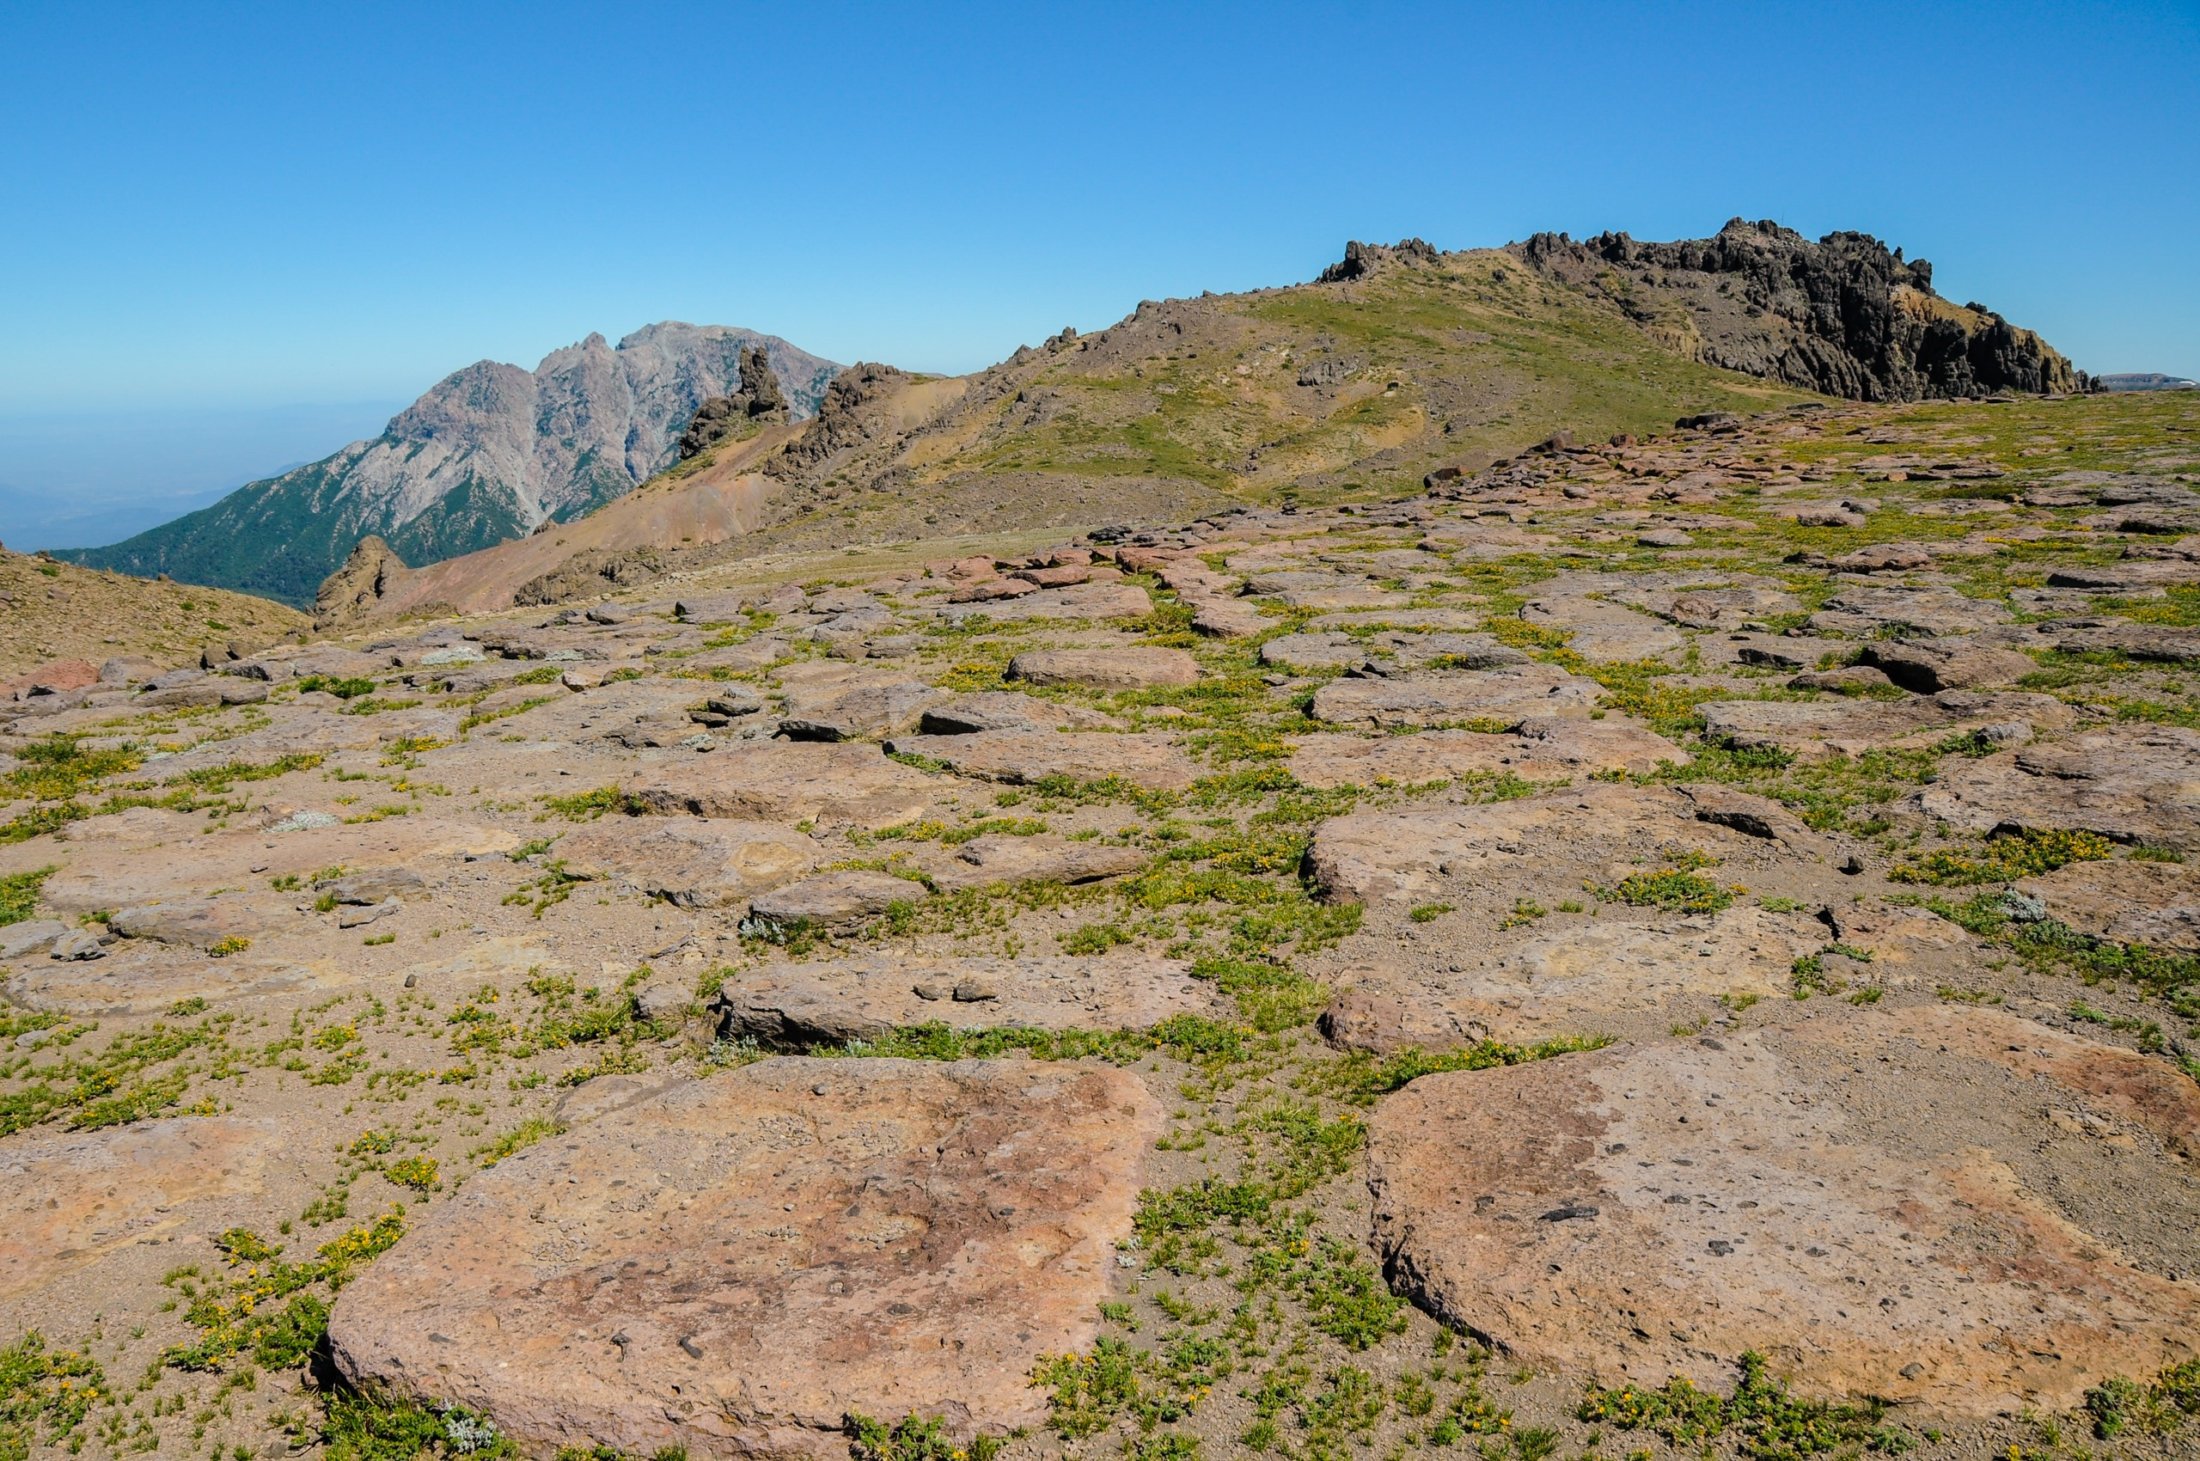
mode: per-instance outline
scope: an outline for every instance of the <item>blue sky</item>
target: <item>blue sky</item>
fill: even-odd
[[[1990,303],[2096,370],[2159,369],[2200,376],[2200,3],[2141,5],[875,5],[144,5],[9,0],[0,24],[0,489],[0,537],[15,547],[9,506],[59,489],[20,443],[89,412],[180,410],[231,422],[236,479],[334,449],[275,408],[337,405],[357,436],[449,370],[484,355],[530,364],[557,345],[666,318],[755,326],[833,358],[969,370],[1060,327],[1102,327],[1150,297],[1304,280],[1355,238],[1422,236],[1443,247],[1495,244],[1541,229],[1703,235],[1731,216],[1773,217],[1809,233],[1861,228],[1935,261],[1943,294]],[[77,491],[130,501],[180,490],[160,452],[85,449]]]

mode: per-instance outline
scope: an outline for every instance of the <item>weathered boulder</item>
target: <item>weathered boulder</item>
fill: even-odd
[[[1959,639],[1920,641],[1891,640],[1868,643],[1859,658],[1862,664],[1879,669],[1896,685],[1925,695],[1947,690],[2007,685],[2038,669],[2036,661],[2017,651],[1972,643]]]
[[[1395,1283],[1424,1307],[1528,1363],[1653,1386],[1675,1375],[1719,1386],[1743,1351],[1757,1350],[1806,1393],[1881,1396],[1960,1415],[2071,1406],[2101,1374],[2148,1374],[2200,1351],[2200,1285],[2191,1281],[2200,1221],[2200,1090],[2161,1061],[2067,1036],[1997,1011],[1947,1005],[1859,1012],[1842,1005],[1815,1019],[1692,1041],[1626,1046],[1503,1069],[1422,1077],[1376,1110],[1369,1132],[1375,1239]]]
[[[1598,784],[1568,791],[1479,805],[1412,805],[1356,811],[1324,822],[1317,828],[1306,859],[1315,886],[1331,901],[1377,902],[1408,899],[1432,892],[1450,878],[1502,879],[1508,866],[1526,864],[1533,846],[1560,839],[1576,850],[1639,844],[1646,849],[1673,832],[1687,805],[1677,794]]]
[[[809,820],[882,827],[917,817],[932,803],[938,791],[931,777],[882,755],[876,746],[794,744],[742,745],[659,763],[625,789],[647,813],[792,823]]]
[[[1568,647],[1592,660],[1630,660],[1651,658],[1680,649],[1687,643],[1685,637],[1668,623],[1625,606],[1583,596],[1563,595],[1532,601],[1521,610],[1520,617],[1533,626],[1566,632]]]
[[[2189,850],[2200,849],[2200,732],[2180,727],[2144,725],[2092,732],[2053,744],[2024,747],[1945,767],[1939,780],[1916,793],[1917,806],[1932,816],[1980,832],[2005,827],[2091,831],[2118,841],[2159,843]]]
[[[1213,982],[1195,979],[1183,961],[1120,953],[1104,957],[1045,955],[940,958],[878,955],[772,964],[743,972],[728,982],[714,1006],[725,1037],[750,1037],[773,1049],[802,1049],[878,1038],[894,1030],[937,1023],[963,1030],[1013,1026],[1046,1029],[1145,1029],[1182,1014],[1221,1017],[1225,1008]]]
[[[1947,691],[1933,696],[1901,700],[1721,701],[1704,704],[1705,738],[1745,749],[1772,747],[1803,755],[1843,754],[1853,757],[1875,749],[1928,744],[1964,732],[1989,732],[2003,740],[2023,740],[2040,733],[2064,729],[2076,722],[2073,711],[2053,696],[2016,692]]]
[[[895,904],[920,901],[929,895],[924,884],[866,868],[821,873],[776,887],[751,899],[750,918],[775,927],[847,928],[888,912]]]
[[[1689,757],[1680,747],[1632,721],[1614,716],[1601,721],[1537,716],[1522,722],[1511,735],[1447,729],[1376,737],[1321,732],[1295,741],[1289,764],[1295,778],[1310,786],[1421,784],[1486,773],[1509,773],[1530,781],[1566,780],[1599,772],[1649,772],[1661,762],[1684,764]]]
[[[1074,885],[1094,882],[1139,871],[1147,865],[1149,855],[1136,847],[1095,841],[1077,841],[1051,836],[1020,836],[988,832],[961,846],[952,860],[934,871],[934,878],[944,890],[1002,882],[1051,881]]]
[[[1006,676],[1040,686],[1075,684],[1095,689],[1118,690],[1195,684],[1200,673],[1197,661],[1184,650],[1128,644],[1103,648],[1038,650],[1022,652],[1011,659]]]
[[[274,1133],[259,1121],[180,1117],[69,1135],[15,1138],[0,1154],[0,1295],[8,1298],[43,1286],[126,1245],[158,1241],[205,1216],[218,1199],[257,1194]]]
[[[1391,678],[1350,678],[1334,680],[1316,692],[1310,710],[1312,718],[1325,724],[1363,726],[1379,730],[1441,726],[1465,722],[1496,722],[1509,727],[1531,716],[1588,716],[1602,692],[1597,683],[1550,666],[1530,665],[1486,671],[1459,671]]]
[[[2019,892],[2043,900],[2049,916],[2087,935],[2187,955],[2200,954],[2200,867],[2149,861],[2103,860],[2074,863],[2019,884]]]
[[[741,904],[757,894],[811,871],[819,859],[814,840],[779,824],[730,820],[609,817],[561,837],[553,853],[573,876],[617,882],[685,908],[712,908]]]
[[[248,939],[268,926],[270,912],[257,900],[245,896],[226,894],[212,897],[133,905],[116,912],[109,921],[109,928],[121,938],[212,948],[235,939]]]
[[[779,726],[780,733],[794,740],[837,741],[894,734],[915,728],[926,709],[946,697],[934,687],[920,683],[899,681],[791,692]]]
[[[944,1414],[955,1432],[1042,1424],[1047,1402],[1026,1378],[1041,1355],[1082,1350],[1093,1341],[1116,1242],[1130,1230],[1143,1155],[1161,1129],[1161,1106],[1127,1071],[1036,1062],[819,1061],[788,1058],[709,1077],[607,1114],[478,1173],[344,1290],[330,1319],[331,1355],[350,1382],[476,1408],[529,1448],[605,1445],[641,1455],[678,1445],[697,1457],[846,1456],[846,1415]]]
[[[1003,730],[962,735],[898,737],[886,744],[889,751],[939,761],[960,776],[1012,784],[1033,784],[1059,775],[1082,782],[1115,778],[1148,790],[1183,790],[1196,781],[1199,770],[1173,737],[1155,733],[1071,733]]]

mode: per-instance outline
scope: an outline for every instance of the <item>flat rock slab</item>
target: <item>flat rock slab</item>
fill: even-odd
[[[845,1415],[947,1414],[958,1431],[1043,1425],[1047,1398],[1027,1381],[1040,1356],[1083,1350],[1094,1341],[1116,1242],[1130,1230],[1145,1152],[1162,1129],[1162,1108],[1131,1073],[1041,1062],[816,1061],[789,1057],[710,1077],[613,1112],[478,1173],[344,1290],[330,1319],[333,1361],[351,1382],[478,1409],[529,1450],[602,1445],[641,1455],[678,1445],[697,1457],[846,1456]]]
[[[943,764],[959,776],[1011,784],[1034,784],[1059,775],[1082,783],[1116,778],[1146,790],[1184,790],[1198,778],[1199,770],[1174,737],[1155,733],[1071,733],[1043,731],[992,731],[968,735],[896,737],[887,748],[897,754],[914,754]]]
[[[804,688],[790,692],[779,727],[782,734],[797,740],[841,741],[870,736],[883,736],[914,729],[926,708],[946,698],[945,693],[929,685],[904,681],[849,686]]]
[[[1036,730],[1087,724],[1106,725],[1109,718],[1079,707],[1063,706],[1017,691],[987,691],[956,696],[925,708],[918,728],[927,735],[955,735],[1007,730]]]
[[[1607,661],[1650,659],[1685,647],[1686,637],[1666,621],[1618,604],[1579,596],[1560,596],[1532,601],[1521,610],[1520,617],[1531,625],[1568,632],[1568,646],[1589,659]]]
[[[2102,1374],[2149,1375],[2200,1350],[2200,1284],[2167,1276],[2194,1273],[2200,1202],[2192,1161],[2200,1134],[2200,1090],[2162,1061],[2060,1034],[1999,1011],[1947,1006],[1861,1011],[1841,1005],[1800,1023],[1693,1041],[1627,1046],[1504,1069],[1423,1077],[1377,1109],[1369,1133],[1375,1240],[1398,1287],[1442,1319],[1485,1336],[1524,1363],[1653,1386],[1677,1375],[1724,1390],[1740,1353],[1754,1348],[1806,1393],[1879,1396],[1957,1415],[2072,1406]]]
[[[1374,729],[1424,728],[1471,722],[1497,722],[1509,726],[1535,716],[1588,716],[1603,691],[1595,682],[1549,666],[1533,665],[1484,671],[1461,671],[1396,678],[1347,678],[1333,681],[1316,692],[1309,712],[1314,720],[1331,725],[1363,726]]]
[[[2183,664],[2200,664],[2200,628],[2119,623],[2108,625],[2097,625],[2070,631],[2056,637],[2055,648],[2067,652],[2090,652],[2111,651],[2135,660]]]
[[[278,910],[268,900],[245,895],[228,894],[207,898],[191,898],[129,906],[117,911],[109,921],[109,930],[122,938],[207,948],[233,940],[246,940],[268,927]]]
[[[2200,866],[2146,861],[2105,860],[2074,863],[2018,885],[2021,892],[2044,900],[2049,916],[2090,936],[2187,955],[2200,954]]]
[[[1793,594],[1782,589],[1745,585],[1658,590],[1620,590],[1619,599],[1683,627],[1704,630],[1733,630],[1750,623],[1800,611],[1802,604]]]
[[[1403,807],[1359,811],[1325,821],[1317,828],[1306,859],[1315,885],[1328,900],[1371,902],[1411,899],[1438,889],[1447,878],[1509,879],[1537,843],[1561,835],[1572,848],[1640,846],[1646,853],[1693,817],[1685,798],[1661,791],[1597,784],[1568,791],[1487,804]]]
[[[105,957],[85,962],[42,959],[19,965],[0,987],[8,1001],[26,1008],[83,1017],[163,1013],[181,1001],[197,999],[217,1004],[252,997],[311,994],[352,988],[375,977],[352,946],[332,948],[318,926],[303,921],[289,947],[311,946],[305,957],[284,957],[281,948],[265,953],[259,944],[249,951],[219,959],[167,945],[122,940],[110,945]],[[525,940],[498,937],[472,940],[457,955],[439,960],[413,955],[383,968],[382,977],[395,979],[409,973],[434,989],[446,978],[470,980],[521,973],[545,961],[545,950]]]
[[[2067,728],[2076,720],[2070,708],[2051,696],[2017,692],[1988,693],[1951,691],[1900,700],[1839,699],[1808,701],[1720,701],[1703,705],[1706,738],[1743,749],[1774,748],[1809,756],[1837,753],[1854,757],[1871,750],[1930,744],[1949,735],[1998,727],[2012,740]]]
[[[1025,651],[1011,658],[1006,676],[1038,686],[1076,685],[1105,690],[1117,690],[1190,685],[1199,680],[1199,663],[1186,651],[1152,646],[1124,645],[1116,647]]]
[[[2152,842],[2190,850],[2200,849],[2200,732],[2172,726],[2127,726],[2077,736],[2059,743],[2026,747],[1944,767],[1940,779],[1917,793],[1918,806],[1928,814],[1965,828],[1985,832],[2001,826],[2091,831],[2121,842]]]
[[[1716,1012],[1713,1002],[1718,996],[1783,997],[1790,995],[1793,962],[1827,943],[1826,926],[1804,913],[1773,913],[1759,907],[1737,906],[1707,918],[1644,923],[1605,918],[1533,939],[1497,961],[1443,976],[1437,988],[1418,991],[1421,999],[1455,1027],[1481,1029],[1497,1039],[1520,1042],[1639,1029],[1663,1031],[1675,1018],[1699,1018]],[[1386,981],[1369,981],[1377,990],[1388,987]]]
[[[1078,841],[1042,835],[1024,837],[989,832],[960,847],[954,857],[930,869],[938,885],[947,890],[1005,882],[1060,882],[1074,886],[1138,872],[1148,865],[1149,855],[1138,848],[1095,841]]]
[[[1213,984],[1195,979],[1184,962],[1143,955],[1118,955],[1105,958],[1033,955],[1012,958],[871,956],[857,959],[776,964],[742,974],[727,986],[716,1005],[725,1035],[753,1037],[773,1049],[801,1049],[880,1037],[896,1029],[939,1023],[963,1030],[1012,1026],[1043,1029],[1144,1029],[1184,1013],[1216,1018],[1225,1012]]]
[[[1140,617],[1151,612],[1153,603],[1145,590],[1133,584],[1090,583],[1053,590],[1036,591],[1013,599],[945,606],[939,611],[944,619],[960,624],[976,617],[999,622],[1042,620],[1066,621]]]
[[[1479,774],[1510,773],[1530,781],[1563,781],[1598,772],[1649,772],[1661,762],[1685,764],[1690,757],[1679,746],[1623,717],[1598,721],[1540,717],[1525,722],[1511,735],[1447,729],[1378,737],[1323,733],[1298,738],[1288,764],[1298,781],[1316,787],[1426,784]]]
[[[791,828],[772,823],[718,820],[608,817],[559,838],[554,853],[574,876],[617,883],[684,908],[714,908],[741,904],[754,896],[808,873],[820,860],[815,841]]]
[[[1485,634],[1385,630],[1361,637],[1337,631],[1294,633],[1263,642],[1258,658],[1265,665],[1289,668],[1342,668],[1376,660],[1392,661],[1401,666],[1416,667],[1442,661],[1445,668],[1481,670],[1530,663],[1527,655]]]
[[[919,902],[930,894],[923,884],[873,869],[846,869],[817,874],[761,893],[750,902],[750,917],[781,927],[846,928],[887,913],[895,904]]]
[[[173,840],[96,841],[77,833],[111,819],[97,818],[72,826],[60,868],[41,889],[46,904],[73,913],[118,909],[131,904],[188,898],[218,887],[264,888],[276,877],[307,877],[336,865],[356,874],[384,869],[420,869],[460,854],[509,851],[520,841],[514,833],[486,825],[429,816],[411,816],[370,823],[318,826],[289,831],[229,831],[202,836],[189,824],[176,828]]]
[[[1859,663],[1879,670],[1898,686],[1924,695],[1946,690],[2008,685],[2039,669],[2036,661],[2015,650],[1975,644],[1959,638],[1928,641],[1879,641],[1865,645]]]
[[[916,818],[936,800],[942,789],[932,777],[887,758],[876,746],[796,744],[742,745],[658,763],[625,788],[647,812],[663,815],[687,814],[746,821],[851,823],[873,829]]]
[[[182,1118],[146,1122],[89,1133],[13,1141],[0,1155],[0,1298],[37,1289],[126,1245],[157,1240],[194,1220],[200,1200],[257,1193],[274,1133],[262,1123],[230,1119]]]
[[[1866,638],[1885,632],[1938,636],[1955,636],[2010,622],[2012,615],[2006,606],[1995,601],[1969,598],[1951,589],[1911,589],[1886,586],[1849,588],[1833,598],[1807,622],[1814,631]]]
[[[218,1002],[253,996],[299,994],[338,989],[357,982],[357,976],[305,963],[246,954],[216,960],[163,945],[113,944],[106,957],[88,961],[42,959],[19,966],[0,987],[8,1001],[24,1008],[83,1017],[162,1013],[183,1000]]]

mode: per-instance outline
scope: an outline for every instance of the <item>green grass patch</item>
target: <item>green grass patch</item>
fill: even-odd
[[[1783,1382],[1768,1375],[1764,1357],[1751,1351],[1740,1358],[1738,1380],[1732,1393],[1724,1396],[1699,1388],[1682,1376],[1652,1390],[1629,1385],[1607,1390],[1591,1384],[1575,1412],[1580,1420],[1628,1431],[1648,1429],[1681,1450],[1707,1450],[1714,1438],[1729,1437],[1735,1453],[1752,1461],[1794,1461],[1839,1450],[1899,1454],[1916,1444],[1907,1434],[1885,1424],[1886,1406],[1880,1402],[1842,1403],[1797,1399]]]
[[[2108,840],[2090,832],[2028,829],[1992,838],[1975,851],[1942,849],[1910,855],[1888,871],[1888,878],[1895,882],[1941,886],[1958,886],[2007,881],[2041,875],[2079,861],[2107,859],[2114,849]]]

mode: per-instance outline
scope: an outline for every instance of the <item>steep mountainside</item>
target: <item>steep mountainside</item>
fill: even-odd
[[[2085,378],[2041,339],[1979,304],[1955,305],[1932,292],[1932,267],[1861,233],[1836,232],[1815,243],[1770,221],[1752,223],[1736,218],[1711,239],[1646,244],[1613,232],[1577,244],[1563,234],[1539,234],[1510,250],[1540,273],[1607,297],[1630,318],[1699,360],[1832,395],[1875,402],[1982,396],[2002,391],[2065,392],[2085,388]]]
[[[486,360],[453,373],[391,421],[383,434],[271,479],[247,485],[210,507],[110,547],[67,552],[71,561],[249,591],[294,604],[310,604],[316,587],[365,536],[380,535],[409,563],[433,562],[525,535],[546,521],[576,518],[614,500],[674,460],[677,441],[700,405],[737,387],[741,349],[762,346],[794,416],[808,415],[838,367],[775,338],[726,327],[660,323],[630,334],[614,348],[598,335],[551,354],[533,371]]]

